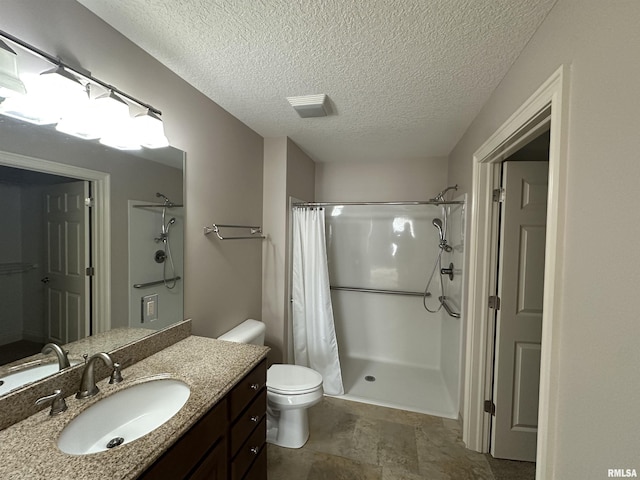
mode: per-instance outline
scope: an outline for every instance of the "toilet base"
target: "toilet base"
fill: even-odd
[[[309,437],[309,425],[307,411],[306,407],[297,409],[274,411],[270,408],[267,414],[267,442],[285,448],[301,448],[307,441]]]

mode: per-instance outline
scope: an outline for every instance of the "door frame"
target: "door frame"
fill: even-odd
[[[93,334],[111,330],[111,304],[110,300],[111,282],[111,268],[110,197],[110,174],[75,166],[3,151],[0,151],[0,165],[44,173],[69,177],[92,182],[93,186],[92,195],[94,202],[91,230],[93,241],[93,249],[95,272],[92,288],[93,299],[92,304]]]
[[[550,125],[549,178],[543,306],[541,359],[536,479],[551,478],[554,462],[557,426],[559,346],[558,333],[562,303],[562,285],[560,281],[563,268],[565,197],[567,178],[566,162],[568,137],[568,68],[562,65],[532,95],[473,155],[472,202],[469,236],[469,280],[467,294],[467,326],[465,374],[465,389],[463,415],[463,441],[468,448],[481,452],[488,452],[490,436],[490,415],[484,412],[484,401],[491,398],[491,377],[493,344],[491,314],[487,304],[495,269],[492,245],[494,233],[494,220],[492,194],[495,171],[506,157],[534,138]]]

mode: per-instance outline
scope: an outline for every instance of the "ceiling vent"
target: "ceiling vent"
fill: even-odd
[[[310,95],[293,97],[287,97],[287,99],[291,105],[302,118],[319,117],[327,116],[330,112],[327,95],[323,94],[318,94],[314,95]]]

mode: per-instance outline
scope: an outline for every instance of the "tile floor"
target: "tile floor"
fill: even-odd
[[[457,421],[410,412],[326,397],[320,403],[310,409],[309,414],[311,436],[306,445],[300,449],[285,449],[272,445],[268,445],[268,480],[415,480],[419,479],[442,480],[473,480],[534,479],[536,465],[511,461],[503,476],[499,471],[503,461],[489,460],[486,456],[466,449],[462,443],[460,426]]]

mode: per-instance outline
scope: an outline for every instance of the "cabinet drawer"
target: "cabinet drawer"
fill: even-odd
[[[263,418],[258,426],[249,437],[245,443],[241,446],[235,458],[233,459],[231,469],[231,476],[232,480],[241,480],[245,474],[252,466],[254,462],[265,448],[266,428],[266,418]]]
[[[231,450],[231,457],[235,456],[238,450],[263,418],[266,413],[267,392],[266,388],[262,390],[245,411],[240,414],[231,428],[230,440]]]
[[[254,368],[251,372],[234,387],[229,396],[229,406],[230,420],[233,421],[244,409],[257,394],[262,389],[266,387],[266,360],[263,360],[259,365]]]
[[[267,480],[267,449],[269,445],[265,444],[260,453],[258,457],[243,478],[243,480]]]

